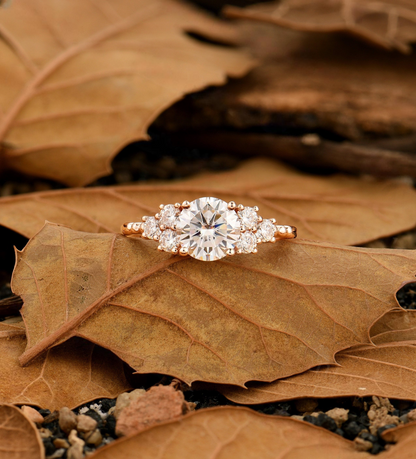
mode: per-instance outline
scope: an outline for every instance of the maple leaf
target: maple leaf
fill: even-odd
[[[17,262],[12,281],[12,290],[25,301],[22,311],[29,343],[19,362],[26,364],[48,349],[74,336],[85,338],[111,350],[140,373],[160,373],[175,376],[189,383],[196,380],[241,385],[250,380],[270,381],[302,372],[317,365],[334,363],[334,353],[356,344],[369,343],[369,327],[384,313],[399,307],[393,293],[416,272],[416,254],[410,251],[355,248],[307,241],[281,241],[277,244],[263,244],[256,256],[238,255],[229,260],[209,263],[158,252],[153,241],[134,240],[113,234],[82,233],[52,224],[47,224],[17,256]]]
[[[0,149],[2,167],[57,180],[73,186],[86,184],[111,172],[110,161],[121,148],[132,141],[147,138],[146,129],[162,111],[187,93],[201,89],[208,85],[223,84],[228,76],[240,76],[253,66],[253,61],[239,50],[213,46],[191,39],[185,32],[198,32],[226,42],[236,38],[235,31],[184,3],[173,0],[105,0],[59,0],[21,0],[0,11]]]
[[[94,232],[118,232],[125,221],[138,221],[143,214],[150,215],[157,212],[161,203],[181,202],[207,196],[216,196],[227,201],[233,200],[248,206],[258,205],[263,218],[276,218],[279,224],[289,224],[297,227],[299,237],[316,240],[324,240],[347,245],[359,244],[407,230],[416,226],[416,191],[410,186],[393,182],[364,180],[345,176],[319,177],[301,173],[271,160],[258,159],[245,162],[238,170],[216,174],[205,174],[174,184],[164,182],[152,185],[124,186],[41,192],[0,199],[0,224],[31,238],[43,227],[45,220],[69,226],[76,230]]]
[[[0,352],[2,356],[0,363],[0,403],[26,404],[34,405],[51,410],[58,410],[65,406],[72,408],[102,397],[113,398],[130,388],[125,378],[122,363],[116,356],[92,343],[76,338],[49,350],[46,354],[35,360],[29,368],[22,368],[17,360],[26,347],[26,343],[24,327],[17,325],[9,325],[0,322]]]
[[[178,420],[160,424],[130,437],[116,441],[95,452],[90,459],[120,459],[135,457],[138,450],[143,459],[157,457],[161,459],[181,459],[185,457],[214,457],[218,459],[260,458],[289,457],[293,459],[319,459],[326,458],[349,459],[371,459],[375,456],[367,452],[360,452],[355,449],[354,443],[322,428],[292,418],[260,414],[247,408],[231,407],[218,407],[196,411]],[[383,433],[383,438],[397,443],[381,454],[384,459],[411,459],[416,445],[416,427],[414,422],[404,426],[389,430]]]
[[[2,459],[18,459],[22,458],[41,459],[45,457],[43,445],[39,432],[34,423],[27,418],[19,408],[11,405],[0,405],[0,450]]]
[[[269,2],[244,9],[229,6],[224,9],[225,16],[252,20],[275,24],[279,26],[301,31],[323,33],[344,32],[388,50],[397,50],[403,53],[408,54],[412,52],[411,43],[416,42],[416,5],[406,0],[386,0],[382,1],[362,0],[280,0],[276,2]]]

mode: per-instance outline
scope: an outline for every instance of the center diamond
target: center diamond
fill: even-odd
[[[229,210],[226,202],[217,198],[209,197],[204,197],[191,202],[189,208],[182,210],[176,222],[177,231],[179,238],[180,246],[186,248],[190,256],[203,261],[212,261],[220,259],[226,256],[227,249],[234,249],[237,241],[240,237],[240,222],[235,211]]]

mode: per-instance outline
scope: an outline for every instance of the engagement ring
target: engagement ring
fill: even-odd
[[[257,253],[257,244],[268,242],[274,243],[279,239],[285,239],[296,238],[296,228],[292,226],[278,225],[275,219],[264,219],[258,215],[258,207],[246,207],[241,204],[237,206],[235,202],[226,202],[220,199],[212,197],[203,197],[190,202],[186,201],[174,204],[160,205],[160,212],[153,216],[144,216],[141,222],[129,222],[124,224],[121,229],[122,234],[126,236],[134,235],[159,242],[158,250],[185,256],[189,255],[196,259],[204,261],[215,261],[227,256],[244,253]]]

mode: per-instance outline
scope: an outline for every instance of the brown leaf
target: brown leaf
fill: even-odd
[[[375,323],[371,330],[372,341],[377,345],[385,343],[400,342],[408,341],[409,342],[416,343],[416,311],[410,310],[406,311],[392,311],[386,314],[379,320]]]
[[[26,347],[26,340],[24,334],[24,329],[16,325],[5,325],[0,322],[0,352],[1,356],[0,365],[0,403],[29,404],[53,410],[66,406],[74,408],[82,404],[101,397],[114,398],[120,393],[130,388],[124,377],[123,366],[119,359],[106,350],[78,338],[73,339],[58,347],[52,348],[45,354],[37,359],[27,368],[22,368],[17,360]]]
[[[416,421],[396,428],[385,431],[382,435],[385,440],[389,442],[395,443],[395,446],[383,454],[383,459],[413,459],[416,446]]]
[[[0,224],[19,232],[27,237],[31,237],[42,228],[46,220],[69,226],[77,230],[92,232],[118,232],[121,224],[127,221],[136,221],[144,214],[148,215],[157,212],[159,204],[194,199],[204,196],[216,196],[227,201],[232,200],[248,205],[258,205],[264,218],[275,217],[279,223],[297,226],[299,237],[345,244],[358,244],[407,230],[416,226],[416,192],[412,187],[394,182],[363,180],[344,176],[320,177],[303,174],[273,161],[264,159],[256,159],[244,163],[238,170],[224,173],[203,175],[175,184],[129,186],[57,191],[27,194],[20,196],[0,199]]]
[[[0,405],[0,454],[2,459],[44,459],[45,455],[42,441],[39,432],[36,427],[22,412],[19,408],[9,405]]]
[[[185,100],[164,112],[158,120],[159,125],[174,130],[192,131],[207,130],[213,127],[225,129],[250,129],[264,127],[291,132],[294,126],[307,132],[336,133],[343,139],[362,140],[377,137],[399,137],[416,133],[416,78],[416,60],[412,57],[382,51],[345,38],[331,35],[313,34],[263,26],[245,25],[243,32],[252,51],[265,62],[240,80],[232,81],[224,87],[214,89]]]
[[[186,416],[182,420],[165,423],[151,428],[131,437],[116,441],[105,447],[98,450],[89,458],[94,459],[132,459],[137,457],[137,451],[140,451],[140,458],[177,459],[196,457],[203,459],[213,458],[218,459],[261,459],[283,457],[293,459],[320,459],[325,458],[348,459],[365,459],[373,456],[355,451],[353,443],[333,433],[305,422],[283,417],[263,415],[246,408],[228,407],[218,407],[196,411]]]
[[[0,135],[4,166],[21,172],[59,180],[70,185],[82,185],[111,172],[110,161],[119,149],[131,141],[146,138],[147,128],[160,112],[187,93],[201,89],[208,85],[223,84],[228,76],[242,76],[253,64],[252,60],[238,51],[201,43],[187,36],[186,31],[198,32],[223,41],[235,39],[233,30],[186,4],[171,0],[138,1],[134,0],[109,0],[105,2],[76,0],[47,1],[21,0],[0,11]]]
[[[371,339],[378,347],[366,346],[361,346],[337,353],[336,360],[340,367],[333,367],[325,366],[312,369],[302,374],[268,384],[256,383],[248,383],[249,389],[245,390],[234,386],[218,386],[214,387],[229,399],[237,403],[246,404],[267,403],[309,397],[318,398],[374,395],[387,398],[411,400],[416,400],[416,347],[412,345],[416,342],[416,311],[396,310],[387,313],[377,321],[371,329]]]
[[[191,410],[190,404],[186,402],[182,391],[178,390],[171,386],[166,386],[160,385],[151,387],[149,390],[139,397],[131,401],[130,404],[121,410],[117,417],[117,422],[115,431],[117,436],[126,436],[135,434],[140,432],[151,426],[170,420],[178,419]]]
[[[228,261],[209,263],[158,252],[154,241],[132,240],[119,235],[82,233],[48,223],[17,256],[18,260],[12,280],[12,289],[25,300],[22,311],[28,336],[28,346],[20,361],[25,364],[52,346],[74,336],[84,337],[113,351],[139,372],[170,374],[189,383],[196,380],[240,385],[249,380],[269,381],[299,373],[319,364],[331,364],[335,353],[352,345],[369,342],[368,330],[379,316],[399,306],[393,294],[416,270],[416,252],[401,250],[382,250],[346,247],[306,241],[282,241],[276,245],[264,243],[256,256],[238,255]]]
[[[416,42],[416,5],[408,0],[384,0],[376,2],[372,0],[354,0],[346,2],[345,0],[279,0],[242,9],[234,7],[227,7],[224,11],[225,16],[265,22],[300,31],[325,33],[345,32],[386,49],[399,51],[406,54],[413,52],[410,43]]]
[[[242,404],[258,404],[312,397],[317,398],[340,397],[356,396],[360,397],[376,395],[382,397],[407,400],[416,400],[416,347],[410,344],[394,342],[377,346],[364,346],[339,353],[336,357],[336,361],[341,366],[325,366],[316,368],[295,376],[270,383],[248,383],[248,389],[231,386],[216,386],[215,388],[230,400]]]

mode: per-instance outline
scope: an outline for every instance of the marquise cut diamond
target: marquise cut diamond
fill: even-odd
[[[183,209],[176,221],[176,225],[180,246],[187,249],[190,256],[197,259],[205,261],[212,261],[220,259],[226,256],[228,249],[234,249],[236,243],[240,237],[240,221],[235,211],[229,210],[226,202],[217,198],[209,197],[204,197],[191,202],[189,208]]]

